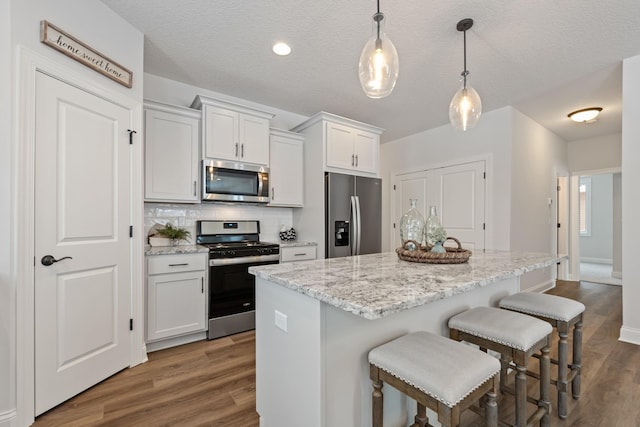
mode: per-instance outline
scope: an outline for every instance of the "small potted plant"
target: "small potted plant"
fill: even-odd
[[[191,234],[188,230],[178,227],[174,227],[171,223],[167,223],[163,228],[157,228],[156,231],[155,236],[160,236],[170,240],[171,245],[174,246],[178,245],[180,241],[185,240],[190,240]]]

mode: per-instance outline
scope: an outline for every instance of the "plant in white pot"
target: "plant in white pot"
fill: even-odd
[[[177,245],[182,241],[188,241],[192,234],[187,230],[183,228],[178,227],[174,227],[171,223],[167,223],[163,228],[156,228],[154,234],[150,236],[150,244],[153,246],[163,246],[164,242],[160,239],[167,241],[173,246]]]

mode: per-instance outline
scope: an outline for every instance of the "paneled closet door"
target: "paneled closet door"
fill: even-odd
[[[130,148],[127,130],[131,128],[132,114],[127,108],[39,72],[36,79],[35,193],[35,408],[38,415],[99,382],[129,365],[130,343],[129,323],[131,291],[129,226],[131,222],[130,213]]]

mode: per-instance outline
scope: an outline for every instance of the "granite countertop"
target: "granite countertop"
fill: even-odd
[[[152,247],[147,245],[145,248],[145,255],[149,256],[158,255],[171,255],[180,254],[203,253],[208,253],[209,251],[208,247],[197,245],[189,245],[167,246],[156,246]]]
[[[399,260],[395,252],[348,257],[250,267],[248,271],[256,276],[288,288],[367,319],[379,319],[394,313],[446,298],[538,269],[553,265],[567,256],[541,253],[529,253],[501,251],[473,252],[467,264],[433,264],[415,263]]]

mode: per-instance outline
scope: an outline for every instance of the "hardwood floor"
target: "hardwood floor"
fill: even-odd
[[[255,332],[248,332],[212,341],[203,341],[149,354],[149,362],[121,372],[37,418],[35,426],[199,426],[258,427],[258,417],[255,411]],[[554,414],[551,418],[551,427],[605,426],[612,427],[640,427],[640,347],[618,341],[622,309],[622,287],[584,282],[559,282],[556,288],[547,293],[573,298],[584,303],[587,307],[584,326],[582,391],[580,400],[569,400],[569,418],[563,421]],[[500,418],[508,418],[514,410],[511,396],[505,396],[500,403]],[[470,412],[463,421],[465,426],[479,426],[478,418]],[[556,394],[552,387],[552,401],[555,410]],[[532,393],[537,389],[537,382],[531,381]]]

